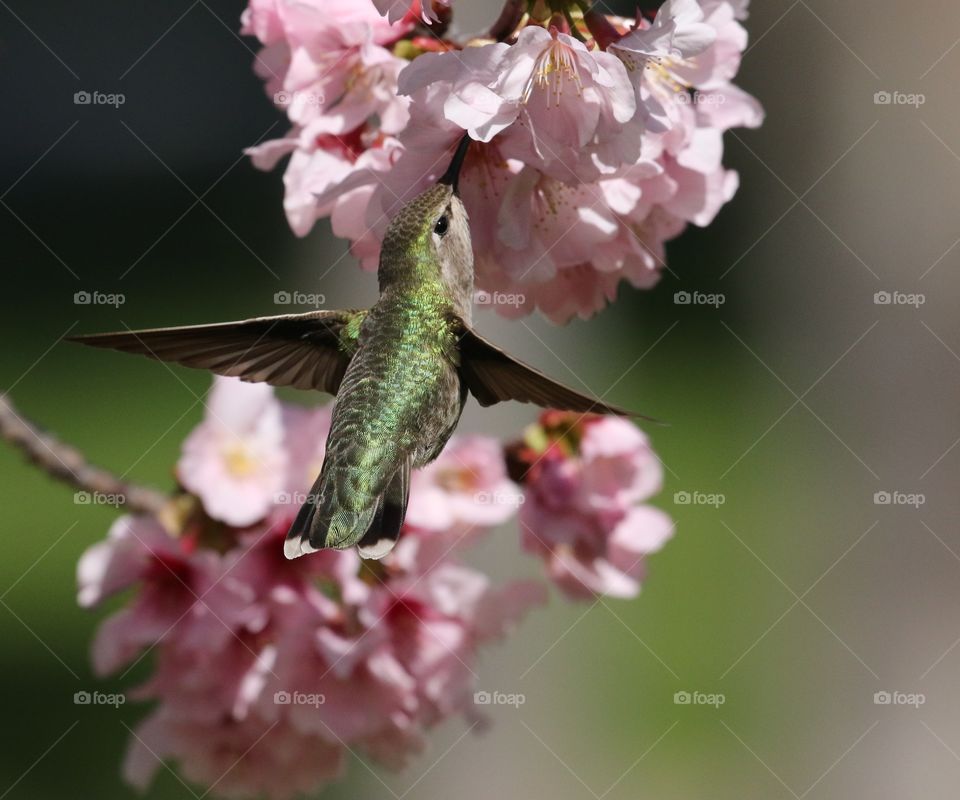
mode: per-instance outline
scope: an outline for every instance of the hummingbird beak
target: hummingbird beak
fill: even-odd
[[[456,150],[450,163],[447,170],[439,180],[438,183],[451,186],[454,194],[458,195],[458,183],[460,171],[466,155],[468,147],[471,141],[469,134],[464,134],[457,146]]]

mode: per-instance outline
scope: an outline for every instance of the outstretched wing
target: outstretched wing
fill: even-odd
[[[599,399],[578,392],[553,380],[541,372],[515,359],[473,331],[461,321],[460,353],[461,357],[460,376],[482,407],[508,400],[534,404],[544,407],[578,412],[617,415],[656,421],[649,417],[606,403]]]
[[[250,319],[244,321],[77,336],[69,339],[87,345],[143,355],[160,360],[208,370],[220,375],[238,377],[245,381],[316,390],[336,394],[344,373],[357,346],[360,325],[367,311],[347,310],[343,311],[322,311]]]

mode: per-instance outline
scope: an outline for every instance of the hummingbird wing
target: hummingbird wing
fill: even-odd
[[[360,326],[367,312],[363,310],[324,311],[256,318],[234,322],[120,332],[72,337],[68,340],[92,346],[139,354],[163,361],[209,370],[220,375],[238,377],[245,381],[316,390],[336,394],[347,366],[356,349]]]
[[[606,403],[599,399],[578,392],[550,378],[543,373],[515,359],[462,323],[459,347],[461,356],[460,376],[480,405],[485,407],[507,400],[536,404],[542,407],[579,412],[635,417],[656,422],[652,418]]]

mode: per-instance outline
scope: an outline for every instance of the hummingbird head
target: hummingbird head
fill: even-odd
[[[427,282],[439,281],[458,314],[469,321],[471,311],[474,282],[473,256],[468,216],[457,192],[457,182],[469,141],[466,135],[461,141],[447,171],[436,184],[425,190],[403,206],[389,224],[383,242],[378,273],[381,293],[392,288],[414,289]]]

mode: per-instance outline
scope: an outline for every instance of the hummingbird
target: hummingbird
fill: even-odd
[[[408,501],[411,470],[427,465],[439,455],[457,426],[469,393],[484,407],[510,400],[576,412],[643,417],[571,389],[509,355],[473,330],[474,264],[468,216],[458,194],[458,177],[471,139],[463,137],[447,169],[437,182],[401,207],[386,229],[378,267],[379,299],[370,309],[322,310],[221,323],[127,331],[71,337],[71,341],[146,356],[244,380],[325,392],[337,396],[321,471],[288,532],[283,551],[290,559],[324,548],[358,548],[361,558],[381,559],[391,551],[400,534]]]

